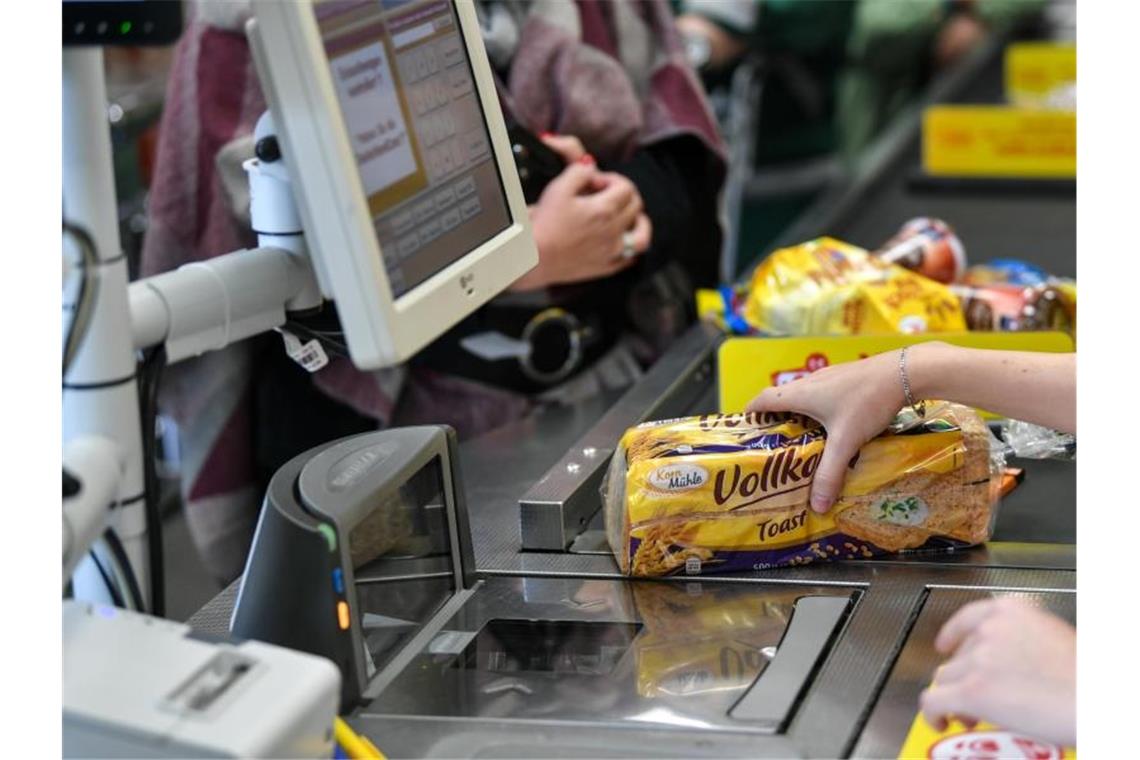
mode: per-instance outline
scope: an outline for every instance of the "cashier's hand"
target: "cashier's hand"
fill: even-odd
[[[766,388],[745,407],[748,412],[798,412],[817,420],[824,425],[828,435],[820,463],[814,475],[810,500],[813,511],[824,513],[831,508],[842,489],[849,463],[863,444],[883,431],[906,403],[898,373],[898,352],[889,352],[857,361],[826,367],[781,386]]]
[[[640,193],[629,179],[619,174],[600,171],[586,153],[579,160],[570,164],[546,188],[535,205],[530,207],[532,228],[539,255],[538,265],[513,284],[512,290],[534,290],[554,285],[599,279],[610,276],[630,266],[637,260],[637,256],[623,257],[624,237],[628,231],[633,253],[640,254],[648,250],[652,236],[652,226],[644,211]]]
[[[937,673],[935,683],[921,695],[920,704],[926,719],[941,730],[950,715],[969,724],[984,720],[1031,737],[1069,747],[1076,745],[1076,630],[1061,619],[1014,597],[976,601],[961,608],[943,627],[934,643],[938,651],[951,657]]]

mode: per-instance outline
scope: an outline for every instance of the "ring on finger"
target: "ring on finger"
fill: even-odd
[[[637,253],[634,247],[634,233],[631,231],[625,231],[622,236],[622,243],[621,258],[624,260],[632,259]]]

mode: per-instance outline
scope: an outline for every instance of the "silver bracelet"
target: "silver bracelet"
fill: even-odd
[[[905,399],[907,405],[917,410],[918,408],[912,394],[906,367],[906,357],[909,346],[901,349],[899,356],[899,372]]]

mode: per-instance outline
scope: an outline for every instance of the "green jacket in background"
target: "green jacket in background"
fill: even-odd
[[[758,161],[763,165],[836,151],[848,159],[855,157],[914,96],[929,74],[931,53],[938,31],[949,16],[953,5],[943,0],[680,0],[681,12],[701,14],[763,51],[769,68],[761,105]],[[977,0],[973,12],[992,29],[1041,10],[1048,0]]]
[[[949,4],[942,0],[858,0],[847,48],[847,65],[837,73],[836,119],[842,125],[836,147],[847,158],[855,157],[875,136],[917,93],[929,71],[931,53],[939,30],[948,17]],[[1040,11],[1048,0],[980,0],[973,5],[973,13],[991,29],[997,29]]]

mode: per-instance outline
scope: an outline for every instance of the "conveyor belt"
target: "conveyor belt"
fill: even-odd
[[[848,177],[834,182],[773,244],[774,249],[826,234],[872,249],[882,244],[907,220],[920,215],[942,218],[954,227],[964,243],[969,261],[980,262],[993,258],[1021,258],[1060,276],[1076,276],[1076,185],[1056,182],[992,183],[985,187],[975,183],[920,183],[921,109],[935,103],[1002,103],[1002,46],[994,42],[972,55],[958,71],[933,84],[928,95],[883,132]]]
[[[1012,186],[1004,183],[987,189],[973,182],[956,187],[950,182],[943,188],[920,186],[914,180],[921,170],[920,141],[917,136],[909,140],[900,160],[865,194],[861,201],[828,230],[831,235],[872,249],[886,241],[906,220],[918,216],[942,218],[954,227],[965,246],[968,260],[975,263],[994,258],[1019,258],[1033,263],[1058,276],[1076,277],[1076,186],[1027,182]],[[980,77],[950,101],[967,103],[993,103],[1001,101],[1002,61],[997,56],[985,66]]]

